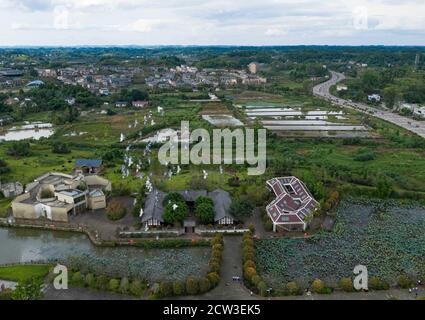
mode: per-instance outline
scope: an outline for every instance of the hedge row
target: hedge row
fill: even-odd
[[[264,280],[258,274],[256,268],[255,258],[254,251],[254,243],[252,230],[248,232],[243,235],[243,246],[242,250],[243,256],[243,276],[246,284],[252,291],[261,295],[262,296],[266,296],[268,287]]]
[[[172,248],[193,247],[203,247],[210,246],[211,242],[208,240],[198,240],[178,239],[168,239],[164,240],[141,240],[134,243],[135,246],[147,249],[162,248]]]
[[[140,298],[143,296],[147,288],[147,282],[144,280],[134,279],[130,279],[126,277],[120,278],[111,278],[104,275],[96,275],[92,273],[83,274],[79,271],[72,271],[68,273],[69,280],[69,284],[73,286],[89,288],[102,291],[107,291],[121,294],[132,295]]]

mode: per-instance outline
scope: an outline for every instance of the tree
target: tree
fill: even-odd
[[[12,299],[15,300],[36,300],[41,299],[43,295],[41,290],[42,288],[42,280],[35,278],[21,282],[18,283],[15,290],[13,291],[12,295]]]
[[[232,214],[233,215],[237,218],[242,219],[250,216],[251,215],[254,208],[254,205],[246,198],[242,197],[233,201],[230,209]]]
[[[7,154],[11,156],[20,157],[24,157],[30,155],[30,145],[28,142],[22,141],[16,141],[11,144],[7,150]]]
[[[9,113],[13,112],[13,108],[7,105],[2,103],[1,101],[0,104],[0,114],[3,113]]]
[[[7,162],[2,159],[0,159],[0,175],[3,174],[9,173],[11,170],[7,163]]]
[[[197,216],[203,224],[212,224],[214,221],[214,207],[213,202],[210,198],[206,197],[198,197],[198,198],[195,202],[195,216]]]
[[[71,152],[71,151],[68,144],[61,142],[57,141],[53,143],[52,151],[53,153],[62,154],[67,154]]]
[[[177,222],[182,222],[187,216],[188,212],[188,208],[185,202],[171,202],[166,205],[164,212],[163,219],[164,217],[164,222],[168,224],[173,224]]]
[[[393,188],[391,182],[386,178],[384,177],[380,177],[376,185],[376,193],[379,198],[385,199],[390,197],[393,191]]]
[[[107,216],[109,220],[116,221],[122,219],[126,214],[127,213],[126,208],[122,206],[122,204],[118,201],[114,199],[112,200],[111,200],[106,209]]]
[[[181,202],[185,202],[184,198],[180,193],[174,192],[172,193],[170,193],[164,198],[163,203],[164,206],[168,205],[170,202],[177,203]]]
[[[398,101],[399,97],[399,93],[397,89],[393,86],[389,86],[391,87],[386,87],[384,90],[384,100],[385,104],[388,109],[394,109],[395,106]]]

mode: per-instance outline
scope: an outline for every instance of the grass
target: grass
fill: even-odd
[[[8,281],[22,282],[31,279],[37,278],[42,279],[46,277],[49,272],[50,265],[17,265],[15,266],[0,267],[0,279]]]
[[[11,172],[3,176],[2,179],[12,181],[18,181],[24,184],[31,182],[36,178],[50,171],[57,171],[66,173],[70,173],[74,166],[76,158],[92,158],[94,155],[93,151],[81,150],[75,150],[74,148],[70,154],[56,154],[52,153],[51,146],[37,143],[38,144],[30,144],[31,155],[23,158],[18,158],[10,156],[6,154],[7,148],[7,144],[0,145],[0,157],[6,161],[11,170]]]

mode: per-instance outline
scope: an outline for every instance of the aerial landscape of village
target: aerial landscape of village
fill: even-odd
[[[406,300],[425,300],[425,83],[425,46],[411,44],[366,46],[327,45],[243,45],[151,45],[88,45],[32,43],[8,46],[4,36],[5,46],[0,48],[0,300]],[[29,1],[20,1],[21,7],[12,10],[42,14],[50,10],[47,4],[61,2],[71,15],[73,6],[86,11],[85,1],[40,1],[40,7],[30,9]],[[82,32],[79,28],[68,24],[57,32]],[[25,34],[29,27],[15,28],[15,32]],[[4,8],[14,8],[9,1],[0,1]],[[281,36],[274,28],[268,33]]]

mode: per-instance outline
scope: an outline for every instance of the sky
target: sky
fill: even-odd
[[[0,0],[0,46],[65,46],[88,45],[280,45],[425,45],[425,0],[218,0],[214,1],[194,0]]]

